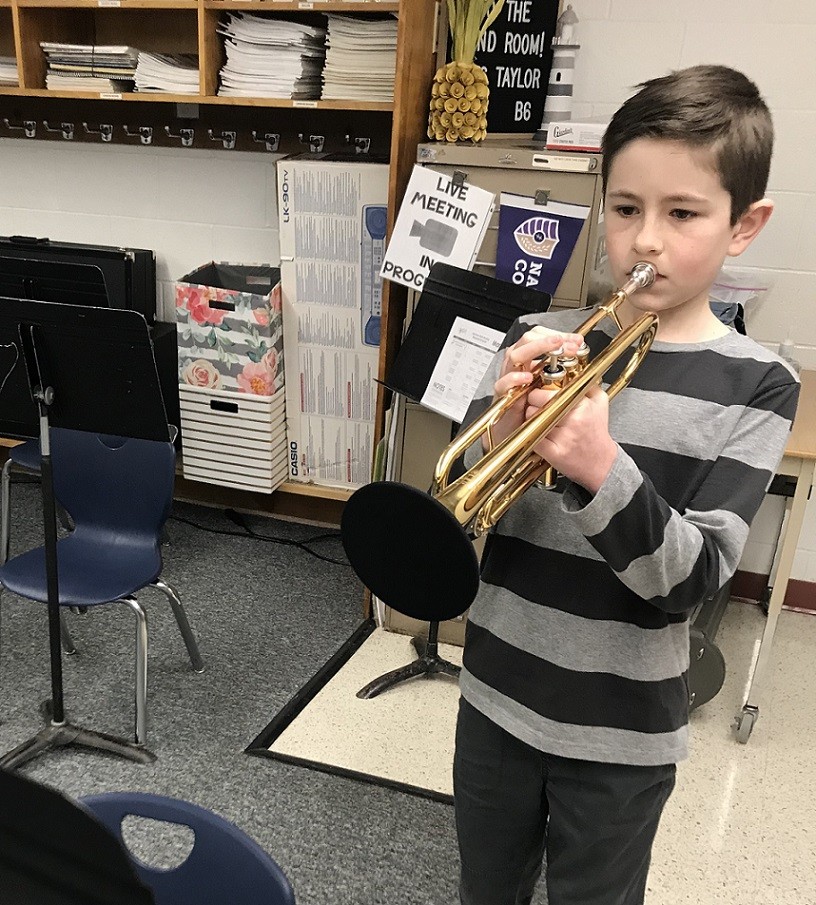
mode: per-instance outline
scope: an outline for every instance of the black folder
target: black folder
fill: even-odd
[[[424,394],[435,366],[457,316],[505,333],[518,316],[548,310],[552,300],[548,294],[443,263],[436,263],[426,279],[404,339],[385,381],[387,387],[419,403]]]

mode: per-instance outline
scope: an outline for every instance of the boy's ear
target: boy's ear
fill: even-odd
[[[728,256],[738,256],[748,247],[764,227],[773,212],[774,204],[772,200],[765,198],[753,203],[739,219],[733,228],[732,237],[728,251]]]

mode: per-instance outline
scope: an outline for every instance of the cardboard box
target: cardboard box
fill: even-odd
[[[601,150],[601,142],[608,123],[593,123],[566,121],[560,122],[552,121],[547,127],[547,135],[546,148],[556,150],[567,150],[597,152]]]
[[[379,358],[379,330],[381,282],[378,276],[384,247],[388,177],[387,164],[294,157],[277,161],[280,233],[287,428],[291,480],[332,486],[355,487],[370,481]]]
[[[284,380],[282,306],[279,268],[268,265],[245,265],[211,262],[181,278],[175,286],[179,377],[180,384],[210,389],[249,393],[253,395],[270,396],[282,388]]]
[[[183,441],[182,464],[184,477],[192,480],[249,490],[270,493],[286,480],[288,467],[285,427],[285,394],[283,388],[271,396],[264,396],[198,387],[181,384],[179,388]]]

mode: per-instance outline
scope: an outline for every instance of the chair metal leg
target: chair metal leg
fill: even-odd
[[[194,672],[200,673],[204,671],[204,666],[197,642],[190,627],[185,611],[178,595],[173,588],[161,579],[157,579],[151,585],[162,592],[166,596],[170,603],[189,655]]]
[[[60,610],[60,630],[62,645],[64,652],[69,655],[73,655],[77,653],[77,650],[75,646],[67,624],[66,616],[62,608]]]
[[[0,481],[0,563],[4,563],[9,559],[10,541],[10,502],[11,480],[10,470],[12,463],[11,459],[7,459],[3,466]]]
[[[121,602],[129,606],[136,616],[136,657],[135,680],[135,740],[137,744],[144,745],[146,741],[147,719],[147,652],[148,642],[146,613],[135,597],[121,598]]]

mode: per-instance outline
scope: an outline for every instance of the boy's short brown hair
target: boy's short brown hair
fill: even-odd
[[[710,149],[714,165],[724,187],[731,197],[731,221],[733,225],[752,203],[764,197],[768,179],[773,145],[773,127],[770,113],[756,85],[742,73],[722,65],[698,65],[641,83],[638,92],[626,101],[613,116],[602,142],[602,177],[605,190],[611,166],[618,153],[630,142],[639,138],[655,138],[681,142],[693,148]]]

